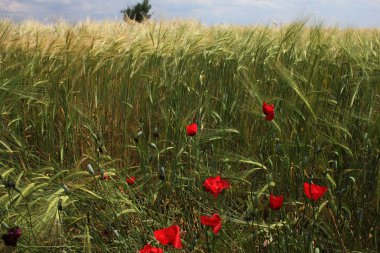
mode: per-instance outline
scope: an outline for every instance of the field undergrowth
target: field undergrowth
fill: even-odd
[[[3,252],[139,252],[147,243],[168,252],[380,252],[380,30],[330,28],[322,25],[308,26],[302,21],[282,26],[219,26],[209,27],[189,21],[135,24],[113,22],[45,25],[31,22],[17,24],[4,20],[0,24],[0,208],[1,234],[7,234],[9,228],[19,227],[22,232],[15,246],[0,245]],[[182,249],[162,245],[154,236],[154,231],[172,226],[179,225]],[[202,187],[206,179],[218,176],[230,183],[216,198]],[[305,182],[328,187],[328,191],[315,201],[308,198],[303,190]],[[217,235],[207,226],[201,225],[200,216],[219,214],[223,223]],[[285,197],[279,210],[270,209],[269,194]],[[266,120],[262,108],[263,102],[274,105],[274,120]],[[198,127],[195,136],[189,136],[185,128],[195,122]]]

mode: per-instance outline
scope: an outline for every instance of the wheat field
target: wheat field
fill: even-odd
[[[308,26],[304,20],[281,26],[206,26],[193,21],[146,22],[142,24],[86,21],[75,25],[63,22],[48,25],[34,22],[14,23],[2,19],[0,26],[0,205],[1,233],[6,234],[8,228],[19,227],[23,232],[15,247],[0,244],[3,252],[138,252],[148,243],[167,252],[316,252],[380,252],[380,29],[343,29],[321,25]],[[152,232],[176,224],[181,228],[182,249],[161,245]],[[218,175],[229,181],[230,187],[215,198],[202,187],[206,179]],[[218,213],[222,219],[222,227],[217,235],[200,223],[200,216]],[[329,188],[324,196],[315,201],[308,199],[303,188],[305,181]],[[269,209],[268,199],[271,194],[284,196],[283,206],[278,210]],[[264,120],[262,102],[274,104],[274,121]],[[185,127],[194,122],[199,127],[195,136],[187,136]],[[134,184],[125,181],[135,176]]]

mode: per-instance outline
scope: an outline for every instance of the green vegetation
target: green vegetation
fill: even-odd
[[[151,16],[151,14],[149,14],[150,8],[151,10],[151,5],[149,4],[149,0],[143,0],[143,2],[141,3],[139,3],[132,7],[126,7],[128,8],[122,10],[121,13],[123,14],[123,18],[124,20],[128,20],[129,19],[134,20],[140,23],[145,19],[149,19]]]
[[[2,182],[0,192],[1,233],[6,234],[5,223],[11,227],[18,226],[23,230],[16,249],[22,252],[137,252],[148,242],[169,252],[346,252],[379,252],[380,150],[380,31],[328,28],[321,26],[307,27],[302,21],[280,27],[203,26],[197,23],[185,22],[133,24],[121,23],[85,23],[73,26],[62,23],[50,26],[33,23],[16,24],[0,20],[0,171]],[[152,231],[177,224],[181,227],[182,251],[160,245],[153,237]],[[216,199],[201,188],[205,178],[220,175],[232,184]],[[319,201],[310,201],[303,192],[303,183],[311,180],[330,189]],[[221,231],[216,235],[200,224],[200,216],[218,213],[223,220]],[[268,203],[269,193],[284,196],[284,204],[280,210],[271,210]],[[263,101],[276,105],[274,121],[266,121],[261,109]],[[198,133],[192,137],[186,136],[186,125],[198,122]],[[125,179],[136,175],[136,184],[128,185]],[[88,172],[87,164],[92,164],[94,175]],[[101,180],[101,173],[110,178]]]

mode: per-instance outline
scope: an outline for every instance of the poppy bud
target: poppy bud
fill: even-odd
[[[158,138],[159,136],[159,132],[157,127],[156,126],[153,130],[153,137]]]
[[[205,77],[204,73],[203,72],[199,75],[199,79],[202,86],[203,85]]]
[[[120,236],[119,232],[117,231],[119,230],[114,229],[113,232],[118,239]]]
[[[88,164],[87,167],[87,169],[90,175],[94,176],[94,171],[91,164]]]
[[[278,142],[276,144],[276,152],[278,152],[282,151],[282,144]]]
[[[334,160],[333,163],[335,169],[339,168],[338,167],[338,163],[337,160]]]
[[[59,198],[57,208],[58,206],[58,210],[61,211],[63,210],[62,204],[62,200],[63,199]]]
[[[363,210],[364,209],[360,208],[356,211],[357,219],[361,221],[362,221],[363,217]]]
[[[9,190],[14,189],[15,187],[15,182],[11,179],[8,178],[4,183],[4,186]]]
[[[139,130],[134,139],[135,143],[138,143],[139,139],[139,138],[143,133],[143,131],[141,130]]]
[[[305,156],[303,158],[303,163],[304,165],[307,164],[308,158],[309,157]]]
[[[188,136],[195,136],[197,132],[198,128],[197,124],[195,123],[193,123],[191,124],[186,127],[186,131]]]
[[[107,180],[105,179],[109,179],[109,175],[106,174],[104,169],[100,169],[100,179]]]
[[[62,187],[67,195],[71,192],[70,191],[67,185],[63,184],[63,186]]]
[[[148,160],[150,164],[153,160],[154,162],[154,160],[156,156],[151,154],[150,155],[149,153]]]
[[[150,143],[150,146],[153,148],[157,149],[157,148],[156,144],[152,143]]]
[[[164,167],[161,167],[159,170],[159,177],[163,182],[165,179],[165,171]]]
[[[100,175],[102,179],[103,178],[105,174],[104,168],[103,170],[101,167],[100,171]]]

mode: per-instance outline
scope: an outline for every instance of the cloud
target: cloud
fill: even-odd
[[[121,16],[120,11],[124,6],[125,2],[121,0],[112,1],[91,0],[93,1],[85,0],[81,1],[67,0],[1,0],[0,9],[0,15],[10,18],[16,21],[19,21],[27,19],[32,19],[54,21],[59,18],[63,18],[69,21],[77,21],[85,19],[88,17],[99,20],[109,18],[107,19],[112,19],[117,16]]]
[[[151,0],[153,19],[190,18],[197,19],[208,24],[223,23],[246,24],[258,23],[267,24],[272,22],[287,23],[298,17],[306,16],[316,20],[323,20],[327,24],[334,24],[338,23],[344,26],[350,25],[359,26],[373,26],[380,27],[380,19],[376,13],[380,13],[380,0],[257,0],[185,0]],[[89,17],[96,20],[122,18],[120,11],[128,6],[132,6],[142,0],[115,0],[111,1],[97,0],[0,0],[0,16],[8,17],[17,21],[34,18],[33,19],[52,21],[62,17],[70,21],[77,21]]]

